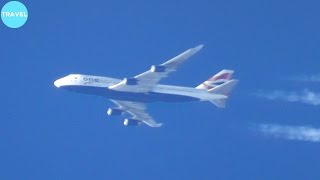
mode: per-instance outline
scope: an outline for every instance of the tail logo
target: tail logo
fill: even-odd
[[[223,70],[221,71],[210,78],[209,79],[198,86],[195,88],[200,89],[209,90],[213,88],[221,85],[227,82],[231,79],[234,72],[235,71],[229,70]]]

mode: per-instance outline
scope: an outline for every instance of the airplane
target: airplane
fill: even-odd
[[[157,102],[176,102],[199,101],[208,101],[220,108],[224,108],[230,93],[239,80],[231,79],[234,72],[233,70],[223,70],[202,83],[196,87],[188,87],[165,85],[159,84],[160,80],[166,77],[172,72],[176,70],[179,65],[202,49],[203,45],[199,45],[189,49],[175,57],[159,65],[152,65],[150,69],[133,77],[125,78],[123,80],[114,78],[98,76],[78,74],[71,74],[55,81],[54,80],[54,85],[59,88],[82,94],[86,94],[100,96],[110,99],[118,107],[108,108],[106,113],[110,116],[122,115],[126,114],[131,116],[124,119],[123,124],[126,126],[136,126],[141,124],[145,124],[151,127],[161,127],[163,123],[157,123],[146,111],[146,103]]]

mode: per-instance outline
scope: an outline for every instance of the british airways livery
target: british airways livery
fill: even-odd
[[[146,111],[146,103],[157,102],[175,102],[198,101],[208,101],[220,108],[224,107],[229,94],[237,83],[237,80],[231,79],[233,74],[233,70],[223,70],[218,73],[206,81],[195,87],[184,87],[158,84],[161,79],[168,76],[172,72],[176,70],[178,66],[201,49],[204,45],[199,45],[199,46],[189,49],[177,56],[159,65],[152,65],[150,69],[142,73],[130,78],[118,79],[107,77],[77,74],[71,74],[55,81],[54,85],[59,88],[83,94],[87,94],[101,96],[109,99],[118,106],[113,108],[108,108],[107,113],[109,116],[126,114],[131,116],[124,119],[124,125],[131,126],[145,124],[151,127],[160,127],[162,124],[155,121]]]

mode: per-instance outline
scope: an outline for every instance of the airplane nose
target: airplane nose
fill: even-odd
[[[59,88],[61,85],[61,79],[57,79],[59,80],[54,81],[54,85]]]

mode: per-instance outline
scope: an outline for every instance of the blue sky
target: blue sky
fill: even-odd
[[[306,103],[305,92],[313,92],[312,102],[318,100],[319,82],[302,81],[300,77],[314,77],[319,74],[320,10],[318,1],[293,1],[279,0],[257,1],[252,0],[234,1],[187,0],[183,1],[108,1],[96,0],[90,1],[23,1],[29,12],[29,20],[21,29],[10,29],[0,24],[1,71],[2,85],[0,91],[1,105],[0,132],[0,179],[156,179],[247,179],[269,180],[274,179],[319,179],[320,145],[318,139],[313,139],[320,127],[318,104]],[[150,65],[160,63],[197,44],[205,44],[203,50],[189,60],[176,72],[161,83],[188,86],[196,86],[223,68],[234,69],[240,83],[231,98],[226,109],[219,109],[208,103],[165,104],[161,103],[150,104],[148,112],[165,126],[156,129],[145,127],[129,128],[122,126],[122,118],[108,118],[105,111],[111,104],[108,100],[97,97],[74,94],[57,89],[53,85],[54,80],[71,73],[91,74],[121,78],[135,75],[148,69]]]

